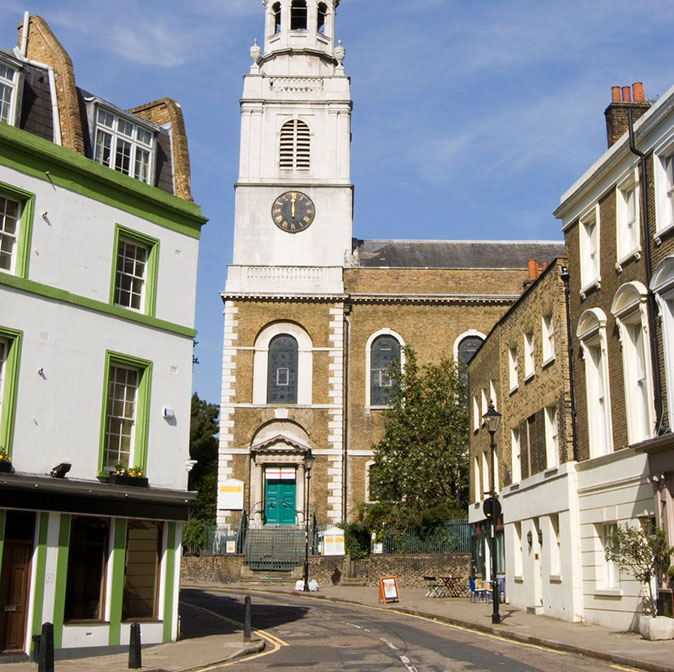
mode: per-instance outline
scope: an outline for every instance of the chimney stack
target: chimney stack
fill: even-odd
[[[650,107],[650,103],[646,102],[644,95],[642,82],[636,82],[631,86],[611,86],[611,93],[612,102],[605,110],[608,146],[609,148],[628,131],[628,109],[632,110],[633,121],[636,122]]]

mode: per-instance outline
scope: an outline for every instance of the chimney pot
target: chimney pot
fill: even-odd
[[[537,261],[534,259],[530,259],[528,262],[528,270],[529,280],[533,280],[537,278],[539,273],[539,267]]]
[[[636,103],[641,103],[645,101],[645,99],[642,82],[635,82],[633,85],[633,101]]]
[[[612,95],[612,102],[621,102],[620,86],[613,86],[611,87]]]
[[[622,102],[631,102],[631,87],[627,86],[623,86],[622,89]]]

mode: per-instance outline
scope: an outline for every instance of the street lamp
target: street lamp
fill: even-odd
[[[498,584],[496,576],[497,570],[495,527],[495,521],[501,510],[495,489],[495,442],[494,437],[499,425],[501,415],[495,408],[491,399],[487,412],[482,416],[485,425],[490,435],[491,464],[490,475],[490,487],[489,498],[485,501],[484,510],[490,524],[490,533],[492,593],[493,612],[492,617],[492,624],[500,624]]]
[[[315,458],[310,447],[305,454],[304,459],[304,467],[306,476],[305,513],[305,550],[304,573],[304,583],[303,590],[308,593],[309,590],[308,580],[309,574],[309,512],[310,498],[309,500],[311,472]]]

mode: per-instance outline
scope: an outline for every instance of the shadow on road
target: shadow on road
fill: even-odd
[[[180,599],[181,629],[181,639],[189,639],[240,632],[244,619],[244,608],[245,592],[238,595],[191,588],[181,590]],[[265,604],[264,599],[256,595],[251,595],[251,621],[253,629],[268,629],[304,619],[308,611],[307,607],[291,605]],[[220,618],[216,614],[225,618]]]

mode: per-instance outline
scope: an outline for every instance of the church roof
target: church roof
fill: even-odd
[[[539,262],[550,262],[555,258],[566,254],[564,243],[553,241],[444,241],[422,240],[356,240],[354,242],[354,256],[357,266],[365,267],[414,268],[526,268],[529,260],[533,259]]]

